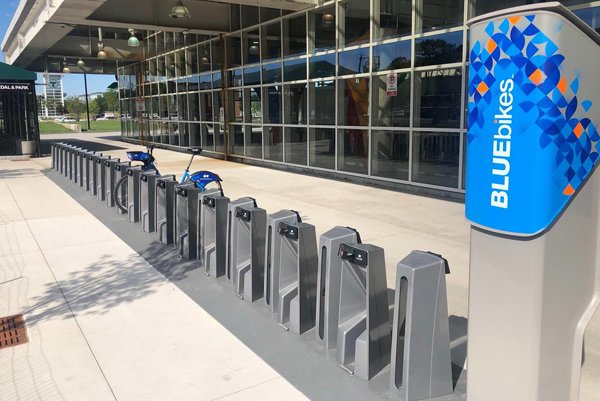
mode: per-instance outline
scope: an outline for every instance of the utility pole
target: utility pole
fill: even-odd
[[[87,121],[87,125],[88,131],[91,131],[90,115],[89,106],[88,92],[87,79],[87,75],[84,71],[84,79],[85,95],[86,103]]]

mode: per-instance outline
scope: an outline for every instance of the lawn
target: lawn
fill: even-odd
[[[40,128],[40,134],[62,133],[68,133],[73,132],[73,131],[57,123],[50,121],[41,121],[39,122]]]
[[[121,129],[120,120],[91,121],[91,131],[102,132],[119,132]],[[55,122],[49,121],[40,121],[40,134],[59,133],[69,133],[74,131],[67,128],[62,125]],[[87,131],[87,121],[81,121],[77,122],[69,123],[70,124],[77,124],[81,125],[83,131]]]

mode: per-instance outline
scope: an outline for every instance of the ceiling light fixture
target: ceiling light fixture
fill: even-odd
[[[87,66],[86,65],[85,61],[80,58],[77,62],[78,63],[76,63],[79,68],[83,68]]]
[[[138,47],[140,46],[140,42],[138,38],[135,35],[135,30],[133,29],[129,29],[130,36],[128,40],[128,46],[131,47]]]
[[[103,49],[104,49],[103,37],[102,33],[102,29],[100,26],[98,29],[98,39],[99,37],[98,45],[98,49],[97,58],[101,59],[105,59],[107,58],[107,54],[106,53]]]
[[[183,5],[182,0],[178,0],[176,4],[173,6],[169,15],[172,18],[177,19],[186,18],[190,18],[190,13],[188,9],[188,8]]]
[[[331,13],[324,13],[322,17],[322,22],[323,26],[328,27],[330,27],[334,25],[335,21],[335,16]]]
[[[67,61],[65,57],[63,60],[63,66],[62,72],[65,74],[67,74],[71,72],[70,68],[67,65]]]

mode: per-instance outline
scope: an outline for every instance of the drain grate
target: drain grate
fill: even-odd
[[[4,317],[0,318],[0,350],[6,348],[26,343],[29,341],[24,320],[22,315],[14,315],[12,316]]]

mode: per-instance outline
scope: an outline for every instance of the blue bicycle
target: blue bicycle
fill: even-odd
[[[209,187],[213,186],[222,191],[221,178],[216,174],[212,172],[203,170],[192,173],[189,170],[193,161],[194,157],[202,152],[202,148],[188,148],[187,150],[191,155],[190,161],[184,171],[180,180],[180,184],[188,183],[192,183],[203,192]],[[155,164],[156,160],[153,155],[153,151],[156,146],[147,146],[147,152],[137,151],[131,151],[127,152],[128,158],[134,162],[142,162],[141,167],[142,171],[155,171],[158,176],[161,176]],[[119,209],[125,213],[128,213],[128,181],[129,175],[123,175],[115,184],[113,192],[114,201]]]

